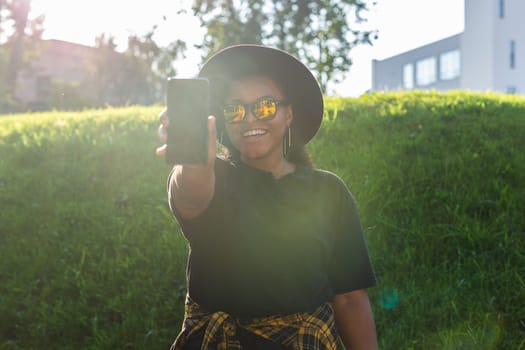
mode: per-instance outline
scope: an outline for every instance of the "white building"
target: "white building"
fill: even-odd
[[[525,22],[521,16],[525,16],[525,0],[465,0],[465,30],[461,33],[383,60],[372,60],[372,91],[427,89],[443,90],[460,89],[484,92],[488,91],[525,94]]]

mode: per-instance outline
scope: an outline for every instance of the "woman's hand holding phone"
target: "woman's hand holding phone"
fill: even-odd
[[[210,115],[210,100],[209,81],[203,78],[187,79],[169,78],[167,89],[167,114],[169,121],[167,128],[167,146],[165,158],[168,164],[174,166],[171,176],[169,190],[172,203],[183,218],[188,219],[195,217],[206,209],[213,196],[215,183],[214,164],[216,153],[216,137],[215,118]]]

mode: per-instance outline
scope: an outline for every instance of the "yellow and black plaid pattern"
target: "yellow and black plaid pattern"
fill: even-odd
[[[325,303],[312,313],[299,313],[283,316],[272,316],[252,319],[248,321],[241,321],[224,312],[218,312],[210,313],[205,311],[187,296],[185,310],[185,317],[182,330],[170,350],[182,350],[188,338],[197,331],[205,327],[204,335],[201,350],[209,350],[213,349],[226,350],[243,349],[236,335],[236,329],[240,327],[268,340],[281,344],[290,349],[299,350],[337,350],[340,343],[335,325],[333,309],[331,303]]]

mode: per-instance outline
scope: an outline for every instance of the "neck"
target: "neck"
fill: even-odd
[[[241,160],[246,164],[254,168],[264,171],[272,173],[273,177],[278,179],[294,171],[295,169],[295,165],[287,160],[283,157],[279,157],[275,159],[248,159],[241,156]]]

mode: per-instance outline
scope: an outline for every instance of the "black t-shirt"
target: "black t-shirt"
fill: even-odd
[[[297,165],[296,171],[276,180],[272,174],[260,171],[243,164],[234,164],[218,158],[215,164],[216,182],[214,196],[208,208],[197,218],[190,220],[181,220],[170,198],[170,205],[190,246],[187,270],[190,298],[209,311],[224,311],[239,317],[254,317],[312,311],[324,302],[331,301],[334,295],[374,286],[376,281],[364,239],[355,201],[342,180],[330,172]]]

